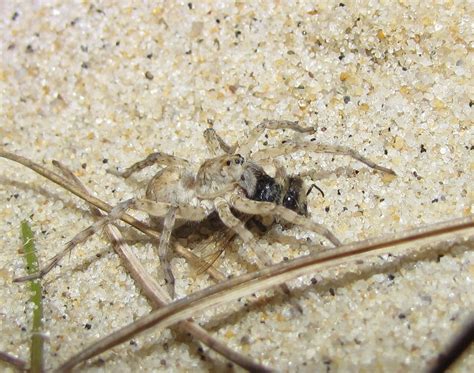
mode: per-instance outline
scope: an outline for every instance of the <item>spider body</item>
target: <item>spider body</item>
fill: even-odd
[[[228,154],[206,160],[199,168],[196,174],[193,174],[190,163],[182,159],[175,158],[174,165],[162,168],[148,183],[145,196],[147,200],[166,203],[172,206],[188,206],[196,208],[203,208],[203,212],[206,216],[210,215],[214,208],[208,197],[221,195],[230,190],[233,185],[238,182],[243,172],[243,167],[244,159],[239,155],[226,155]],[[179,220],[186,221],[189,216],[187,216]]]

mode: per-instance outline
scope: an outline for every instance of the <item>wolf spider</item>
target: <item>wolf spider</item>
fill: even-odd
[[[313,179],[319,179],[327,177],[331,172],[316,173],[312,171],[305,173],[287,174],[284,168],[273,158],[271,162],[276,170],[273,178],[265,172],[264,168],[251,160],[247,160],[247,166],[245,170],[245,180],[240,184],[247,198],[255,201],[270,202],[290,210],[303,217],[309,217],[307,198],[313,189],[317,189],[324,198],[324,192],[314,183],[309,186],[305,183],[304,179],[307,175]],[[212,235],[198,245],[197,252],[204,252],[212,244],[217,250],[201,258],[197,274],[201,273],[208,269],[218,258],[236,235],[233,230],[216,230]],[[272,232],[268,232],[275,220],[273,219],[263,221],[259,215],[243,213],[234,209],[232,211],[245,224],[256,227],[258,233],[265,233],[265,240],[299,246],[308,246],[308,241]],[[211,128],[205,130],[204,135],[209,151],[215,156],[222,152],[230,154],[236,151],[238,145],[230,146]],[[343,147],[327,147],[320,144],[313,146],[311,150],[316,151],[321,148],[323,152],[337,151],[341,154],[347,154],[378,170],[392,174],[396,174],[392,170],[378,166],[355,152]],[[309,244],[310,249],[324,250],[326,247],[316,244]],[[275,148],[258,153],[267,152],[276,154]],[[295,145],[287,145],[285,149],[295,149]],[[263,159],[261,154],[256,157]],[[333,171],[340,174],[340,170]]]
[[[136,209],[148,213],[152,218],[152,222],[161,227],[162,231],[158,248],[158,254],[164,273],[168,291],[174,298],[174,278],[168,257],[170,240],[173,230],[186,222],[200,222],[216,213],[226,227],[240,236],[245,243],[253,242],[254,237],[241,220],[234,215],[232,211],[250,215],[271,215],[293,224],[299,225],[324,237],[335,246],[339,246],[340,242],[330,230],[308,218],[304,212],[306,207],[285,204],[285,200],[295,202],[295,196],[289,194],[293,189],[289,183],[291,178],[279,177],[264,177],[265,171],[255,161],[268,159],[302,150],[320,153],[330,153],[350,156],[377,170],[394,174],[392,170],[377,165],[353,150],[343,146],[325,145],[309,141],[285,144],[251,153],[251,149],[266,129],[288,129],[302,133],[314,133],[315,129],[300,127],[297,122],[274,120],[265,120],[251,131],[246,141],[229,146],[211,129],[206,130],[204,134],[207,145],[214,157],[206,160],[199,165],[193,164],[187,160],[171,155],[158,152],[152,154],[122,171],[114,173],[125,178],[149,166],[156,165],[163,166],[150,181],[146,190],[145,198],[134,198],[120,203],[108,215],[74,237],[63,251],[54,257],[48,267],[40,272],[38,276],[44,275],[68,252],[75,246],[97,231],[106,224],[118,219],[129,209]],[[272,265],[271,259],[256,243],[253,247],[259,266]],[[302,187],[302,180],[298,188],[299,193]],[[19,280],[31,279],[30,275]],[[225,154],[216,155],[219,151]]]

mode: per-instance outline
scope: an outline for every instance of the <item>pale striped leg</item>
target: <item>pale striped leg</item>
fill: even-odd
[[[309,170],[298,174],[299,177],[303,178],[307,177],[313,180],[322,180],[334,175],[337,177],[349,177],[354,176],[355,170],[351,168],[346,166],[347,167],[337,167],[336,169],[329,171],[323,171],[321,168]]]
[[[275,215],[280,217],[288,222],[302,226],[307,229],[323,236],[336,246],[341,246],[340,242],[331,231],[322,225],[314,222],[307,217],[297,214],[296,212],[279,205],[274,204],[270,202],[264,202],[251,200],[235,194],[231,194],[228,199],[231,206],[244,213],[254,215]]]
[[[133,206],[130,207],[147,213],[152,216],[159,217],[165,216],[171,208],[176,208],[176,218],[191,221],[201,221],[207,217],[207,212],[204,208],[200,207],[180,205],[176,206],[168,203],[150,200],[148,199],[135,199],[133,202]]]
[[[226,200],[222,198],[217,198],[215,201],[215,206],[220,218],[226,226],[238,234],[246,244],[253,242],[253,250],[256,255],[258,260],[257,263],[259,268],[263,268],[272,265],[273,263],[271,259],[268,255],[255,240],[253,234],[245,227],[244,223],[233,215]],[[291,294],[287,284],[281,284],[279,287],[284,294],[290,296]],[[292,302],[302,314],[302,308],[296,301]]]
[[[301,248],[306,247],[312,252],[320,252],[332,249],[320,244],[314,243],[305,239],[300,239],[280,233],[272,231],[270,231],[265,234],[265,239],[272,243],[278,243],[288,245],[292,247],[297,247]]]
[[[236,145],[230,146],[219,136],[213,128],[209,128],[204,131],[203,135],[208,149],[212,156],[218,156],[223,152],[229,154],[234,154],[235,148],[236,150]]]
[[[163,166],[180,166],[185,167],[189,166],[189,162],[187,160],[164,153],[158,152],[149,154],[144,160],[139,161],[122,171],[114,170],[109,168],[109,172],[115,175],[127,178],[134,173],[138,172],[145,168],[155,165],[155,164]]]
[[[372,161],[366,158],[356,151],[344,146],[332,145],[328,145],[310,142],[303,142],[299,143],[290,143],[282,144],[276,147],[261,150],[252,154],[252,159],[256,161],[266,159],[270,159],[276,157],[290,154],[295,152],[302,151],[318,153],[324,153],[349,156],[365,164],[371,168],[394,175],[396,175],[393,170],[378,165]]]
[[[176,209],[177,208],[173,207],[169,209],[164,218],[163,229],[160,240],[158,251],[159,258],[164,272],[165,280],[171,299],[174,299],[175,293],[175,279],[171,268],[169,246],[170,239],[172,231],[173,230],[176,218]]]
[[[65,248],[51,259],[46,267],[42,268],[38,273],[14,279],[15,283],[43,277],[55,267],[62,259],[65,255],[69,253],[78,245],[84,242],[90,237],[102,229],[107,224],[113,223],[116,220],[120,219],[123,214],[129,209],[135,209],[142,210],[154,216],[165,216],[172,207],[170,204],[146,200],[134,199],[130,199],[116,205],[108,215],[98,220],[93,224],[84,230],[78,233],[72,240],[67,243]],[[205,210],[201,208],[197,208],[186,206],[175,207],[177,217],[189,220],[201,221],[206,215]],[[166,263],[162,263],[165,274],[165,279],[170,287],[174,282],[174,277],[170,274],[171,270],[166,267]],[[163,238],[159,238],[161,243]]]
[[[96,233],[104,226],[113,222],[121,217],[133,200],[128,200],[119,204],[112,209],[110,213],[87,228],[75,235],[72,240],[68,242],[63,250],[52,258],[47,266],[43,268],[38,272],[34,274],[14,279],[14,282],[20,282],[40,278],[42,277],[52,270],[61,260],[65,255],[69,253],[79,244],[83,243],[90,237]]]
[[[175,293],[175,278],[171,268],[169,246],[170,238],[177,218],[193,221],[198,221],[202,220],[207,216],[206,212],[203,208],[190,206],[175,206],[167,203],[159,202],[143,199],[137,199],[132,201],[129,206],[141,211],[147,212],[149,215],[159,217],[164,216],[163,229],[158,248],[158,254],[163,271],[166,284],[171,299],[174,299]]]
[[[292,130],[296,132],[305,133],[314,133],[315,129],[311,127],[302,127],[298,125],[298,121],[276,120],[264,120],[252,130],[247,138],[244,143],[240,143],[235,153],[241,154],[244,158],[248,157],[253,147],[263,133],[267,129],[288,129]]]

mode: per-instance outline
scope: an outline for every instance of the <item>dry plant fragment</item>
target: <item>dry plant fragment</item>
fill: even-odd
[[[19,370],[25,370],[27,365],[27,362],[8,353],[1,351],[0,352],[0,361],[1,361],[10,365],[18,369]]]
[[[474,235],[474,214],[466,217],[410,230],[378,238],[371,239],[342,246],[326,252],[313,254],[269,267],[255,272],[242,275],[202,290],[170,304],[147,315],[88,347],[82,352],[74,356],[60,367],[59,371],[65,371],[71,369],[78,364],[114,346],[124,342],[137,334],[151,327],[165,328],[211,307],[243,297],[258,291],[264,290],[302,275],[313,273],[324,268],[340,264],[350,259],[354,259],[372,252],[380,255],[382,250],[399,248],[403,249],[403,245],[417,241],[425,243],[439,239],[452,237],[461,233]]]

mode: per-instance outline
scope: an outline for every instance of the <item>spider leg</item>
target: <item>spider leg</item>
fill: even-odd
[[[263,121],[252,130],[249,135],[245,143],[239,144],[238,148],[236,149],[236,153],[240,154],[246,159],[250,153],[252,148],[255,144],[260,136],[263,134],[266,129],[290,129],[297,132],[304,133],[314,133],[315,129],[311,127],[307,127],[307,128],[299,126],[297,121],[277,120],[267,120],[269,119]]]
[[[314,222],[310,219],[282,206],[269,202],[254,201],[232,193],[228,198],[231,206],[244,213],[255,215],[275,215],[291,223],[303,226],[305,228],[321,235],[328,239],[335,246],[341,246],[340,242],[331,231],[322,225]]]
[[[99,231],[104,226],[120,218],[132,202],[132,200],[128,200],[121,203],[114,207],[110,213],[97,221],[89,227],[75,235],[72,240],[67,243],[64,249],[50,260],[48,265],[44,267],[37,273],[21,277],[14,279],[14,282],[21,282],[41,278],[52,270],[61,260],[66,255],[72,251],[76,246],[86,241],[90,237]]]
[[[270,230],[270,231],[266,233],[265,237],[269,242],[274,243],[278,243],[288,245],[295,247],[302,248],[300,249],[306,248],[310,250],[310,252],[321,252],[332,249],[319,244],[313,243],[305,239],[300,239]]]
[[[273,263],[270,257],[254,239],[253,235],[245,226],[243,222],[232,214],[228,202],[223,198],[218,197],[215,201],[214,204],[219,216],[225,225],[236,233],[247,243],[254,241],[253,250],[257,257],[258,261],[257,263],[259,268],[261,268],[272,265]],[[281,284],[279,287],[284,295],[290,295],[290,290],[286,284]],[[302,309],[300,305],[294,302],[294,304],[298,310],[302,313]]]
[[[147,199],[135,199],[133,202],[133,208],[147,213],[152,216],[161,217],[165,216],[172,207],[176,210],[176,218],[181,219],[192,221],[200,221],[206,218],[208,214],[204,208],[200,207],[191,206],[185,205],[179,205],[175,206],[168,203],[155,201]]]
[[[250,243],[254,238],[253,234],[247,229],[242,221],[233,215],[227,202],[224,198],[219,197],[215,199],[214,204],[220,218],[225,225],[230,229],[238,234],[246,243]],[[262,265],[272,265],[271,260],[267,257],[265,252],[261,251],[262,255],[256,252],[258,258],[261,262]]]
[[[329,145],[310,142],[303,142],[299,143],[291,143],[281,144],[280,146],[261,150],[256,152],[252,155],[252,159],[257,161],[258,160],[271,158],[290,154],[299,151],[307,151],[317,153],[325,153],[349,156],[365,164],[369,167],[389,174],[396,175],[393,170],[378,165],[372,161],[366,158],[356,151],[345,146],[333,145]]]
[[[155,152],[150,154],[144,159],[135,163],[129,167],[122,171],[112,170],[114,169],[109,169],[109,172],[118,176],[122,177],[127,178],[134,173],[138,172],[145,168],[149,167],[156,164],[160,165],[169,166],[179,166],[184,167],[189,166],[189,162],[187,160],[171,155],[164,153],[159,152]]]
[[[67,243],[65,248],[51,259],[48,264],[37,273],[14,279],[15,283],[34,279],[42,277],[52,270],[60,261],[78,245],[84,242],[106,225],[120,219],[123,214],[129,209],[135,209],[144,211],[153,216],[164,216],[164,229],[160,241],[158,251],[160,262],[162,266],[166,283],[171,296],[173,297],[175,280],[171,270],[168,254],[169,241],[176,217],[197,221],[201,220],[206,217],[206,213],[204,209],[199,207],[185,206],[173,206],[167,203],[157,202],[144,199],[130,199],[116,205],[108,215],[98,220],[93,224],[84,230],[78,233],[72,240]]]
[[[277,159],[273,159],[272,161],[273,165],[275,168],[275,176],[274,178],[278,184],[283,185],[284,185],[288,175],[285,169],[282,165]]]
[[[217,156],[223,152],[229,154],[234,154],[237,145],[229,146],[217,133],[213,128],[209,128],[204,131],[203,135],[208,149],[212,156]]]
[[[330,171],[323,171],[321,168],[309,170],[304,172],[301,172],[297,175],[302,178],[308,177],[313,180],[322,180],[327,178],[334,174],[338,177],[344,176],[345,177],[349,177],[353,176],[355,170],[348,167],[339,167],[335,169]]]
[[[159,259],[163,269],[165,281],[172,300],[175,294],[175,279],[171,269],[171,265],[169,257],[169,244],[171,235],[177,218],[184,219],[190,221],[201,221],[208,215],[205,209],[201,207],[188,206],[182,205],[172,205],[168,203],[159,202],[145,199],[138,199],[133,202],[134,208],[147,213],[152,216],[164,217],[162,234],[161,235],[158,250]]]
[[[164,216],[163,228],[158,248],[158,254],[163,270],[165,280],[168,291],[172,299],[174,299],[175,279],[171,267],[169,256],[169,245],[171,234],[175,225],[176,217],[190,221],[201,221],[207,216],[205,208],[181,205],[179,206],[171,205],[168,203],[159,202],[145,199],[138,199],[133,202],[133,207],[138,210],[143,211],[152,216]]]
[[[160,262],[163,267],[166,285],[168,289],[171,299],[174,299],[175,293],[175,279],[171,269],[171,265],[169,257],[169,244],[172,231],[175,223],[176,217],[177,207],[173,207],[169,209],[164,218],[163,229],[160,240],[158,251]]]

